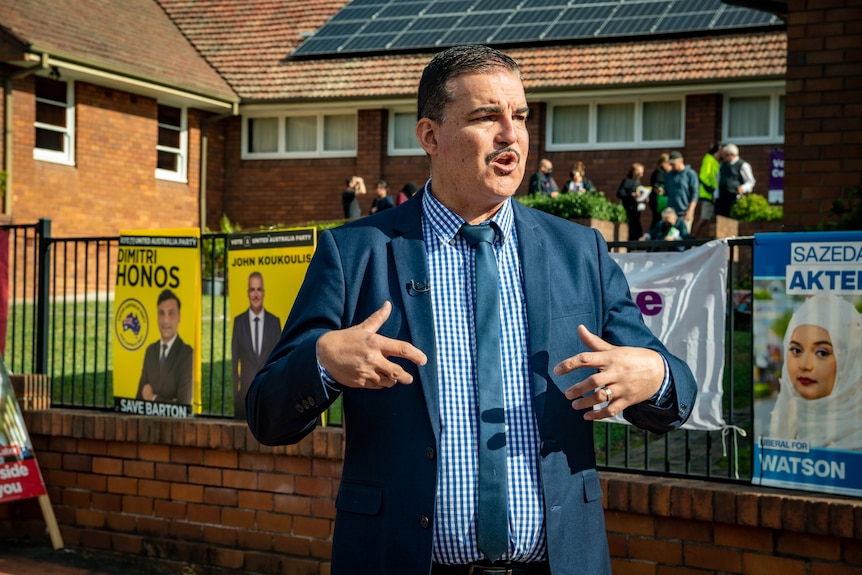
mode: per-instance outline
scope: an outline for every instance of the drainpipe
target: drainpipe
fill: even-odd
[[[207,226],[206,218],[207,202],[207,167],[208,141],[207,128],[210,123],[222,120],[239,114],[238,109],[238,103],[234,102],[232,106],[231,112],[226,113],[206,118],[201,121],[201,148],[200,171],[199,214],[200,229],[202,234]]]
[[[43,53],[41,57],[40,64],[14,72],[4,78],[4,123],[3,127],[4,137],[4,169],[6,173],[6,191],[4,197],[2,214],[11,215],[12,207],[13,157],[13,80],[32,74],[42,69],[48,69],[49,54]]]

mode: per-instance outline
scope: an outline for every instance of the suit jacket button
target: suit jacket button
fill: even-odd
[[[420,519],[420,523],[423,529],[428,529],[431,523],[430,519],[428,516],[422,515]]]
[[[426,456],[429,460],[433,460],[436,456],[436,452],[434,447],[428,447],[426,451]]]
[[[301,404],[303,408],[303,410],[306,410],[310,408],[310,405],[307,399],[305,399],[301,401]]]
[[[305,410],[301,403],[297,403],[295,406],[295,409],[299,412],[301,413],[305,411]]]
[[[308,404],[312,407],[315,407],[316,405],[316,401],[313,396],[309,396],[307,399]]]

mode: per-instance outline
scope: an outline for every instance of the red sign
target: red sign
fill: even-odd
[[[23,460],[14,460],[0,465],[0,503],[41,496],[46,493],[43,481],[36,461],[33,457]]]

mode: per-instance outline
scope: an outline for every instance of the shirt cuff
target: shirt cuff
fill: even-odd
[[[661,387],[655,395],[650,398],[650,402],[656,405],[663,405],[666,399],[670,386],[671,380],[669,366],[663,354],[660,354],[664,365],[664,378]]]
[[[323,390],[327,400],[330,398],[329,391],[338,392],[338,383],[318,361],[317,366],[321,381]]]

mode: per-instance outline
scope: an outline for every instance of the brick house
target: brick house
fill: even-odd
[[[213,225],[223,213],[246,228],[341,218],[340,192],[347,177],[359,173],[370,184],[385,177],[396,191],[406,181],[421,183],[427,178],[427,162],[412,138],[415,91],[421,70],[435,50],[290,59],[291,52],[346,4],[345,0],[265,1],[239,5],[230,1],[135,0],[123,3],[74,3],[55,0],[1,1],[0,45],[7,96],[3,103],[11,122],[2,147],[12,189],[2,211],[18,223],[52,217],[56,236],[115,234],[122,228]],[[507,46],[507,51],[521,63],[532,111],[529,174],[543,156],[553,160],[561,184],[574,161],[584,161],[589,179],[611,196],[633,161],[643,162],[649,175],[660,152],[679,148],[696,170],[711,141],[736,139],[765,191],[768,150],[782,145],[787,35],[775,17],[766,25],[685,34],[641,35],[592,41]],[[621,117],[631,128],[629,135],[603,135],[600,116]],[[766,120],[744,138],[730,138],[750,114],[761,111]],[[580,118],[593,126],[582,134],[568,135],[567,128]],[[648,135],[650,121],[662,125],[657,136]]]

